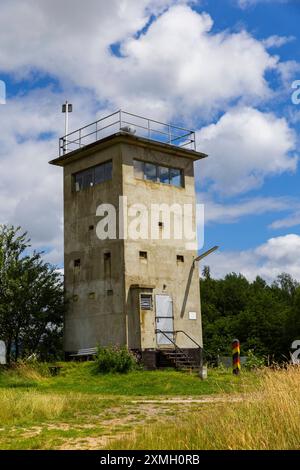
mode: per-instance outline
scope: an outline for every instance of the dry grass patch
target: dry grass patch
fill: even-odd
[[[0,421],[1,425],[7,425],[18,424],[29,421],[36,421],[52,419],[59,417],[66,408],[68,400],[67,396],[55,394],[43,394],[40,392],[33,390],[29,391],[9,389],[0,390],[0,401],[1,405],[0,410]]]
[[[265,370],[261,391],[248,394],[242,402],[230,402],[230,397],[227,403],[219,403],[199,405],[198,410],[187,414],[183,409],[173,422],[162,423],[145,427],[137,433],[132,433],[129,438],[114,443],[110,448],[123,449],[199,449],[207,450],[214,449],[241,449],[245,450],[260,449],[300,449],[300,396],[299,392],[300,376],[300,368],[291,367],[286,370]]]

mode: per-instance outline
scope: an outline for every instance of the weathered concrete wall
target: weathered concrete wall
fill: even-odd
[[[103,202],[117,206],[119,195],[122,189],[122,170],[120,150],[119,144],[108,148],[70,163],[64,167],[64,236],[65,258],[65,284],[66,294],[69,304],[67,313],[65,317],[65,350],[70,351],[102,345],[117,344],[126,345],[126,329],[124,311],[124,282],[123,255],[124,249],[122,240],[99,240],[96,235],[96,226],[99,219],[96,215],[96,208]],[[106,161],[113,159],[113,169],[112,180],[104,182],[78,192],[74,192],[72,178],[74,173]],[[111,252],[111,279],[106,279],[104,271],[104,252]],[[74,268],[74,259],[80,259],[80,268]]]
[[[185,330],[198,344],[202,345],[202,335],[198,268],[192,269],[194,259],[197,255],[195,250],[187,250],[183,240],[125,240],[125,278],[128,318],[135,313],[131,311],[132,285],[153,285],[154,311],[141,311],[140,315],[142,332],[141,337],[141,348],[156,348],[155,321],[155,294],[169,294],[173,300],[174,330]],[[141,201],[150,209],[151,203],[182,204],[193,204],[195,209],[195,197],[193,163],[192,159],[171,155],[149,148],[138,147],[130,144],[122,144],[123,178],[123,195],[127,197],[128,206]],[[177,187],[135,178],[133,164],[134,159],[155,163],[182,169],[184,173],[184,187]],[[182,333],[178,333],[176,340],[179,347],[192,348],[198,347]],[[137,338],[131,333],[129,347],[136,347],[138,336],[137,330]],[[139,259],[139,251],[147,251],[148,255],[147,261]],[[191,311],[197,314],[196,320],[190,320],[188,315]],[[184,256],[184,262],[177,262],[176,254]],[[196,228],[195,213],[194,209],[192,220],[193,227]],[[140,293],[148,290],[140,289]]]

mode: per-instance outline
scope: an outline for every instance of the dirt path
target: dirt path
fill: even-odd
[[[224,403],[237,403],[251,398],[245,394],[228,395],[224,394],[215,396],[209,395],[198,397],[193,396],[157,397],[124,398],[110,406],[99,408],[99,413],[95,407],[91,413],[83,409],[74,415],[56,422],[44,422],[28,427],[12,426],[6,436],[7,442],[18,439],[24,446],[28,442],[29,448],[46,449],[78,449],[87,450],[109,448],[111,443],[118,441],[132,433],[154,423],[160,422],[172,424],[175,419],[188,412],[197,412],[210,405]]]
[[[178,417],[182,413],[193,411],[197,411],[207,404],[230,402],[230,403],[239,402],[246,399],[245,395],[223,395],[221,396],[204,396],[200,398],[190,397],[180,397],[156,399],[139,399],[124,401],[121,407],[111,410],[113,416],[109,419],[101,420],[101,414],[98,418],[98,424],[103,429],[101,435],[91,436],[86,436],[79,438],[67,439],[58,449],[102,449],[109,446],[110,443],[121,439],[135,430],[151,423],[162,421],[171,421]],[[94,427],[97,428],[97,422]]]

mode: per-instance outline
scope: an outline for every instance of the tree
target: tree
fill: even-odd
[[[63,295],[63,283],[60,274],[55,267],[43,261],[41,253],[36,252],[30,253],[30,239],[27,239],[27,233],[20,233],[21,227],[5,226],[0,226],[0,338],[6,342],[8,362],[12,357],[16,360],[20,357],[36,353],[41,354],[46,358],[57,355],[57,347],[61,342],[64,306]],[[45,350],[45,344],[47,344],[48,354]],[[57,345],[53,348],[52,342]]]

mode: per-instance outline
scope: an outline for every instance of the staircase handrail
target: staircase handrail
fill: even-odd
[[[185,356],[185,358],[189,360],[189,357],[172,339],[167,336],[169,334],[173,334],[176,332],[174,331],[163,331],[159,329],[156,329],[155,332],[156,334],[159,333],[163,334],[175,347],[176,350],[180,351],[181,354]],[[177,359],[175,356],[175,363],[177,366]]]

